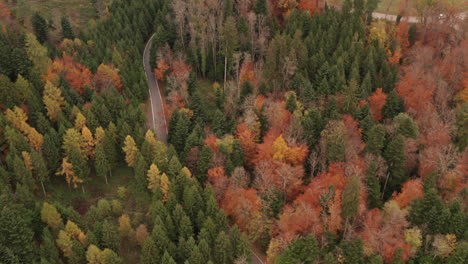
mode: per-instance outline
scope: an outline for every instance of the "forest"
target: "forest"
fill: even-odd
[[[62,1],[0,0],[0,264],[119,264],[128,263],[151,264],[285,264],[346,263],[393,264],[468,263],[468,6],[457,0],[404,0],[394,17],[380,19],[374,11],[384,5],[377,0],[78,0]],[[151,78],[144,69],[144,50],[150,42],[150,73],[156,80],[156,90],[151,90]],[[154,117],[165,122],[164,132],[153,129]],[[164,111],[155,113],[152,104],[160,104]],[[154,101],[154,92],[161,93],[162,101]],[[167,132],[167,140],[157,137]]]

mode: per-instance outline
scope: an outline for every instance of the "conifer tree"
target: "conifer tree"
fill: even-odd
[[[109,162],[107,158],[106,152],[102,143],[101,143],[96,146],[95,159],[95,166],[96,172],[98,177],[104,177],[106,184],[108,184],[108,180],[107,176],[108,174],[111,170]]]
[[[213,259],[216,263],[225,264],[231,263],[232,259],[232,250],[230,241],[228,237],[224,231],[221,231],[217,236],[215,243],[214,254]]]
[[[403,138],[401,135],[397,135],[391,140],[384,151],[383,156],[387,162],[389,174],[389,178],[387,178],[383,188],[387,195],[398,189],[401,184],[406,181],[407,178],[405,169],[405,165],[406,157],[404,154],[404,145],[405,143]]]
[[[381,197],[380,189],[381,189],[379,177],[378,179],[377,174],[378,169],[379,171],[378,165],[375,161],[371,161],[368,165],[368,167],[366,171],[366,180],[368,196],[367,197],[367,203],[370,209],[371,208],[380,208],[382,204]]]
[[[34,176],[37,181],[41,183],[42,191],[43,189],[44,196],[46,196],[46,190],[45,192],[44,182],[46,182],[47,181],[49,177],[47,167],[43,158],[37,151],[33,150],[31,153],[31,161],[33,165],[32,169],[33,173]]]
[[[382,112],[385,118],[392,118],[399,114],[397,113],[403,112],[405,111],[404,104],[403,100],[399,97],[397,93],[393,89],[389,94],[387,98],[386,103],[382,110]]]
[[[33,263],[34,253],[33,243],[34,245],[33,236],[34,234],[31,228],[31,219],[25,215],[25,208],[15,205],[11,205],[1,204],[2,209],[0,209],[0,245],[1,249],[0,260],[3,261],[2,250],[8,250],[11,255],[11,259],[17,259],[24,263]],[[15,263],[20,263],[19,261]]]
[[[27,32],[26,37],[26,52],[30,61],[33,63],[33,68],[34,72],[40,75],[44,73],[49,67],[51,63],[51,59],[49,58],[47,48],[41,45],[33,34]]]
[[[267,9],[267,5],[266,0],[256,0],[254,8],[253,8],[256,15],[267,15],[268,10]]]
[[[39,13],[35,13],[33,16],[31,21],[33,26],[34,32],[38,40],[41,44],[48,40],[47,31],[48,33],[48,26],[46,21]]]
[[[382,150],[384,146],[385,136],[385,128],[384,126],[380,124],[376,124],[368,131],[367,136],[367,140],[365,150],[370,153],[377,155],[380,155]]]
[[[67,17],[63,16],[61,20],[62,34],[63,38],[73,40],[75,37],[70,23]]]
[[[320,251],[318,247],[318,243],[313,235],[307,235],[306,237],[302,237],[295,240],[291,242],[283,253],[277,258],[275,262],[279,264],[294,263],[314,263],[318,259]]]
[[[45,86],[44,88],[43,101],[46,108],[47,112],[48,115],[51,120],[56,121],[57,119],[58,114],[62,109],[64,105],[64,99],[62,96],[61,90],[53,85],[51,82],[47,81]]]
[[[59,253],[55,244],[55,240],[54,240],[53,236],[48,227],[44,227],[43,229],[42,236],[42,243],[40,249],[40,255],[41,259],[45,259],[46,260],[50,263],[54,263],[58,262],[59,254]]]
[[[167,201],[169,197],[169,193],[170,183],[169,179],[165,173],[162,173],[160,183],[160,187],[163,194],[163,200],[166,201]]]
[[[149,188],[152,192],[153,191],[158,187],[160,186],[161,177],[160,172],[158,168],[155,164],[151,164],[147,174],[148,184],[148,190]]]
[[[139,152],[135,142],[131,136],[129,135],[127,135],[125,139],[124,144],[123,150],[125,153],[125,162],[126,160],[128,166],[130,167],[134,167],[136,161],[137,155]]]
[[[82,155],[76,148],[72,148],[68,156],[68,158],[71,164],[73,164],[73,171],[76,177],[80,179],[82,183],[83,182],[87,179],[90,173],[90,169],[88,164],[84,157]],[[84,193],[84,188],[82,184],[82,189]]]
[[[116,226],[111,222],[105,220],[102,224],[102,245],[107,248],[111,249],[115,251],[118,250],[119,244],[120,242],[119,233]]]
[[[200,183],[204,183],[206,180],[206,174],[209,168],[213,153],[210,147],[208,146],[204,146],[201,151],[199,160],[198,161],[198,172],[196,176]]]
[[[342,210],[341,214],[345,222],[344,236],[346,237],[349,226],[351,223],[351,219],[357,214],[361,185],[360,179],[356,176],[352,176],[349,180],[348,184],[346,185],[344,190],[342,194]]]
[[[159,261],[161,257],[159,251],[151,237],[148,237],[145,241],[142,248],[140,260],[140,264],[148,264],[159,263]]]

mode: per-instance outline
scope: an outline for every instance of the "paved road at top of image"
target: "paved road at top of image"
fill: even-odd
[[[149,62],[150,56],[150,51],[154,34],[149,40],[146,45],[144,50],[143,59],[143,63],[149,89],[149,95],[151,110],[151,119],[147,121],[150,125],[150,128],[153,129],[158,140],[166,144],[167,144],[167,138],[168,130],[167,123],[165,117],[163,103],[157,80],[156,79]]]
[[[386,13],[373,12],[371,16],[375,19],[382,19],[395,22],[397,19],[397,15],[385,14]],[[419,23],[419,18],[415,16],[403,16],[401,19],[401,21],[406,21],[410,23]],[[463,12],[458,14],[458,18],[462,20],[463,20],[468,16],[468,12]]]

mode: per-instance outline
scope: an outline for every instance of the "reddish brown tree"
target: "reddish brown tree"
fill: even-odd
[[[382,110],[385,105],[387,96],[382,90],[382,88],[378,88],[368,99],[369,105],[375,121],[380,121],[382,118]]]
[[[262,206],[262,201],[257,195],[257,191],[253,189],[235,188],[237,187],[230,186],[226,191],[223,199],[221,203],[221,208],[223,209],[227,216],[230,216],[234,218],[236,223],[241,229],[245,229],[250,221],[257,214],[258,214]]]

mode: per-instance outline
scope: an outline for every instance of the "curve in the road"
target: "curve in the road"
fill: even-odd
[[[159,88],[158,83],[152,70],[149,62],[150,56],[150,51],[154,34],[153,34],[146,44],[143,55],[143,64],[147,81],[148,83],[150,104],[151,106],[151,118],[150,127],[155,133],[158,140],[166,144],[167,144],[167,137],[168,131],[167,122],[165,117],[164,106]]]

